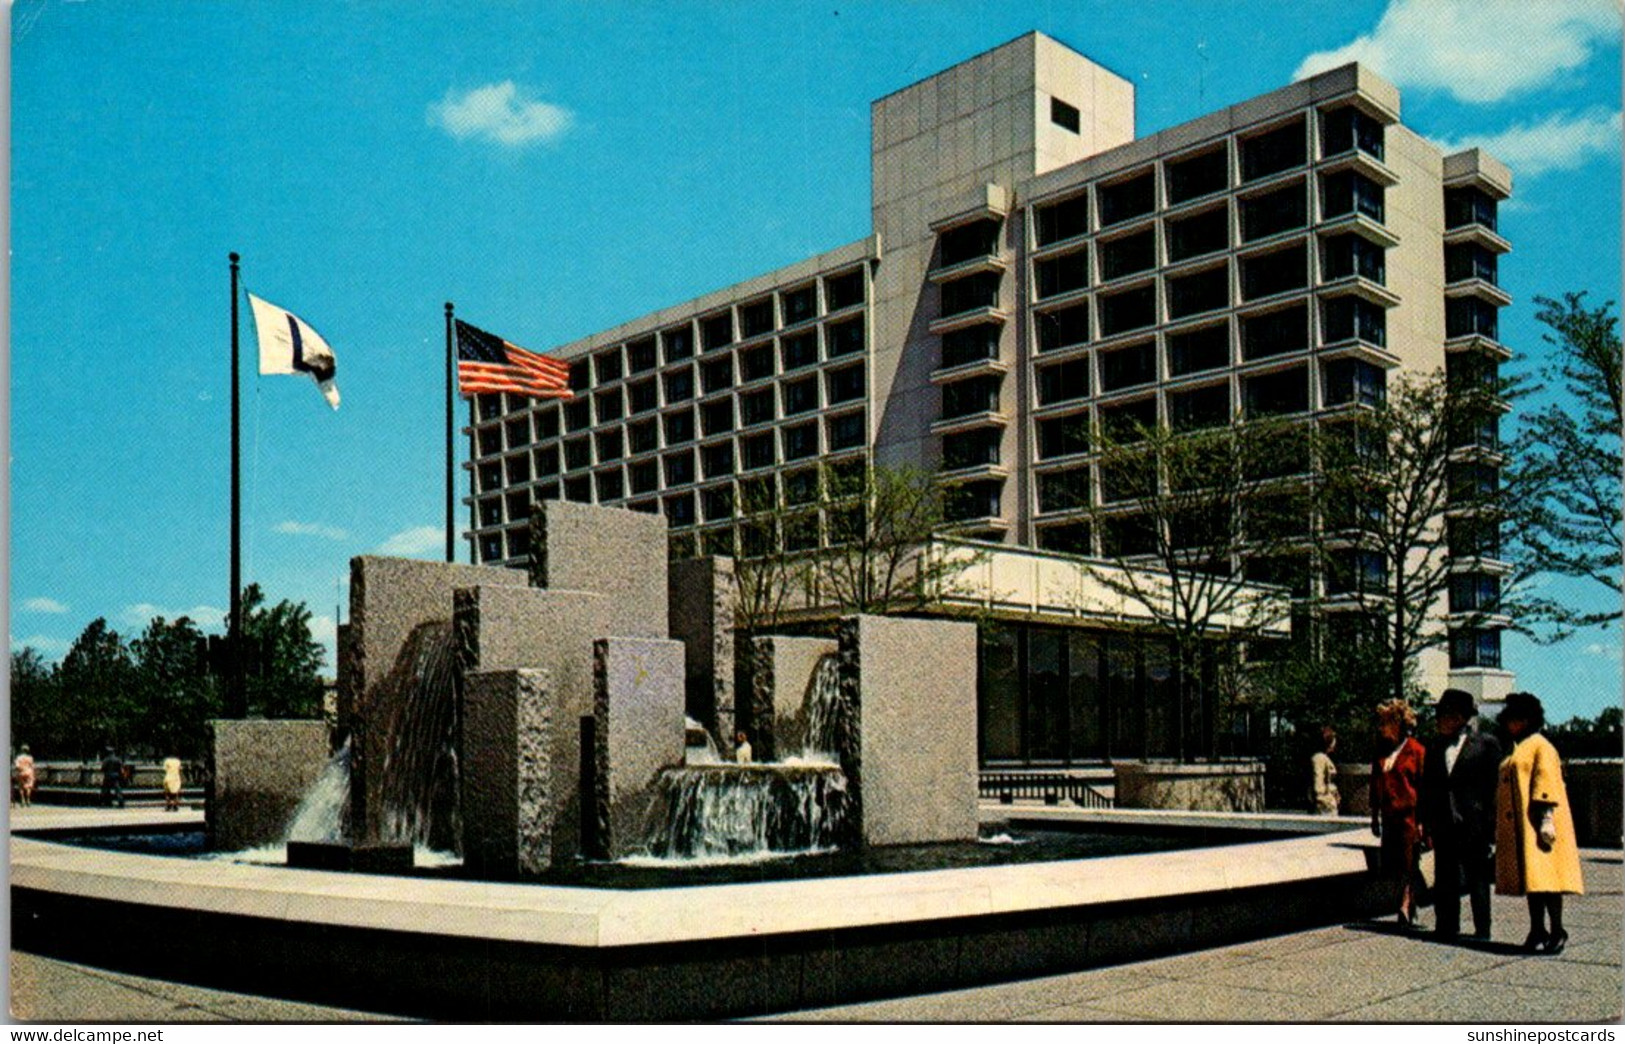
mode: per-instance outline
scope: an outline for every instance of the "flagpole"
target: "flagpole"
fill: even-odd
[[[242,648],[241,522],[239,327],[239,254],[232,251],[229,255],[231,291],[231,451],[230,484],[230,610],[229,629],[230,669],[227,708],[227,717],[243,718],[247,715]]]
[[[445,489],[445,558],[448,563],[455,562],[454,493],[454,461],[453,457],[454,435],[454,391],[455,369],[453,319],[454,305],[449,300],[445,305],[446,368],[445,383],[445,412],[446,416],[445,447],[446,482]]]

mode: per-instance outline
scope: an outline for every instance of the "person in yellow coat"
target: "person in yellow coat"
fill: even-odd
[[[1496,817],[1496,892],[1505,895],[1526,895],[1532,927],[1523,947],[1531,953],[1561,954],[1569,937],[1562,924],[1563,895],[1584,893],[1577,844],[1557,749],[1541,734],[1545,714],[1538,698],[1527,692],[1510,693],[1498,719],[1515,745],[1500,765]]]

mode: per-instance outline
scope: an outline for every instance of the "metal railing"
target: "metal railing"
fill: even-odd
[[[1114,799],[1101,791],[1087,780],[1062,774],[1014,773],[982,772],[980,776],[979,794],[982,799],[997,800],[1003,804],[1011,804],[1016,800],[1042,800],[1047,805],[1059,805],[1063,799],[1083,808],[1109,809],[1114,807]]]

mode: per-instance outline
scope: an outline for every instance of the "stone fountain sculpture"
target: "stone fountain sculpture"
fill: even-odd
[[[387,865],[412,844],[459,850],[469,871],[498,878],[542,873],[561,860],[625,858],[662,847],[649,831],[684,774],[705,770],[684,767],[686,716],[704,724],[728,760],[736,717],[752,721],[768,754],[784,736],[780,757],[804,751],[810,695],[835,690],[839,709],[824,708],[827,766],[766,766],[751,771],[822,778],[804,791],[840,795],[839,843],[888,844],[976,837],[975,627],[959,621],[864,616],[842,620],[834,641],[778,638],[751,638],[755,675],[744,707],[735,707],[732,563],[714,558],[667,564],[664,519],[626,510],[552,501],[537,505],[531,520],[528,570],[363,556],[352,560],[350,622],[340,629],[338,721],[351,776],[342,850],[364,858],[321,856],[322,865]],[[245,723],[220,722],[216,734],[216,779],[229,779],[243,756]],[[231,795],[217,790],[210,817],[215,834],[246,840],[234,827]],[[739,770],[723,763],[709,771],[739,777]]]

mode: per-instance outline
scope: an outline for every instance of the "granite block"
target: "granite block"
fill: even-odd
[[[359,555],[351,560],[350,617],[340,647],[338,685],[338,727],[352,737],[352,828],[358,839],[375,841],[381,835],[382,769],[388,749],[388,723],[399,718],[404,694],[392,681],[406,672],[428,626],[451,624],[453,591],[476,584],[523,587],[527,580],[523,571],[494,567]]]
[[[217,720],[211,722],[212,787],[207,812],[211,846],[217,850],[234,851],[283,841],[294,811],[327,764],[330,754],[329,729],[321,720]]]
[[[594,775],[598,840],[610,858],[621,858],[639,849],[652,795],[661,771],[684,764],[684,647],[682,642],[639,638],[603,638],[594,643],[595,730],[597,766]]]
[[[843,619],[839,629],[841,684],[851,707],[849,729],[842,741],[841,761],[857,793],[863,841],[870,844],[898,844],[975,839],[977,832],[976,662],[978,633],[974,624],[958,621],[869,616]]]
[[[704,725],[724,756],[731,755],[736,727],[735,654],[734,650],[736,582],[732,560],[723,556],[673,561],[668,566],[668,634],[685,645],[685,706],[687,715]]]
[[[598,634],[634,637],[666,638],[668,625],[667,528],[663,517],[634,511],[556,500],[540,502],[531,516],[530,584],[536,588],[595,592],[607,598],[607,626]]]
[[[461,810],[464,862],[473,872],[504,876],[541,872],[552,864],[552,704],[548,671],[532,669],[466,672],[459,690]]]

